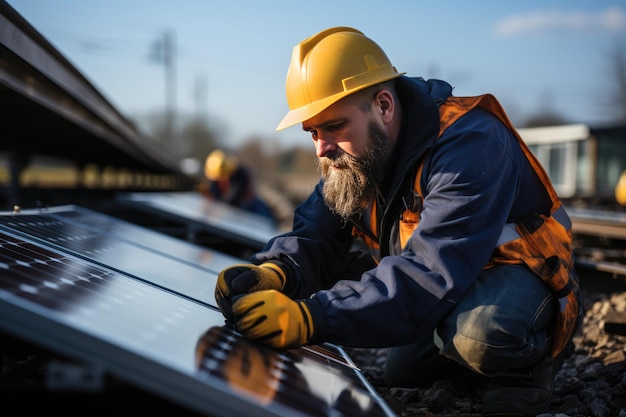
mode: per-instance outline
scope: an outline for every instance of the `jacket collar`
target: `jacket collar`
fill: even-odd
[[[396,89],[403,109],[402,124],[395,148],[388,164],[387,172],[380,188],[387,190],[386,197],[390,198],[397,190],[407,175],[414,171],[418,160],[427,153],[433,145],[439,131],[439,105],[445,101],[452,93],[452,86],[443,80],[430,80],[426,81],[422,78],[403,77],[396,79]]]

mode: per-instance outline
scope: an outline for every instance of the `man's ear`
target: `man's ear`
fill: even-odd
[[[378,106],[380,110],[382,119],[384,123],[389,123],[393,119],[394,103],[393,95],[389,91],[384,89],[379,92],[377,99]]]

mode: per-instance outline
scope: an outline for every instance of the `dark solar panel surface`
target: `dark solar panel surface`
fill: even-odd
[[[133,236],[139,240],[149,237],[138,230],[138,234],[121,238],[132,226],[76,208],[69,207],[44,213],[0,215],[0,329],[59,353],[101,366],[115,376],[191,410],[210,416],[394,416],[340,347],[329,345],[311,346],[285,351],[276,351],[248,341],[225,326],[221,313],[206,302],[194,299],[194,282],[203,292],[204,282],[195,278],[181,285],[188,294],[179,289],[169,291],[164,284],[179,286],[175,279],[158,276],[151,282],[155,268],[144,261],[136,262],[137,250],[151,246],[147,241],[131,244]],[[143,249],[140,256],[165,259],[165,264],[176,258]],[[202,271],[214,281],[216,273],[209,267]],[[107,225],[107,232],[98,232],[97,227]],[[156,245],[166,245],[167,239]]]
[[[26,211],[17,215],[8,214],[0,217],[0,228],[22,234],[39,240],[62,250],[147,281],[190,298],[217,307],[214,297],[215,279],[218,272],[225,267],[243,261],[212,250],[206,249],[103,215],[75,206],[67,206],[39,211]]]
[[[121,195],[118,200],[139,210],[146,211],[169,218],[174,218],[191,224],[199,230],[204,230],[234,242],[260,249],[273,237],[281,233],[271,221],[264,217],[218,201],[208,199],[197,192],[156,192],[152,193],[130,193]]]

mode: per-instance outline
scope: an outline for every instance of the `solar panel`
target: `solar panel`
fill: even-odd
[[[26,210],[16,215],[8,214],[0,217],[0,228],[33,238],[64,251],[85,259],[150,282],[163,288],[195,300],[217,307],[213,294],[218,272],[229,265],[244,262],[240,259],[169,237],[147,229],[77,206],[60,206],[55,208],[39,210]]]
[[[196,295],[206,290],[208,281],[213,285],[216,273],[213,262],[220,254],[157,234],[106,216],[73,206],[15,214],[0,214],[0,329],[7,333],[68,357],[105,369],[107,373],[189,410],[208,416],[391,416],[395,415],[369,384],[341,347],[327,344],[277,351],[247,340],[225,325],[223,317],[206,295]],[[208,251],[212,259],[207,263],[184,260],[184,255]],[[184,269],[179,275],[159,272],[152,262]]]
[[[141,211],[176,220],[186,223],[189,227],[197,231],[204,231],[224,238],[231,241],[257,249],[261,249],[270,239],[280,233],[276,225],[270,220],[262,216],[219,201],[209,199],[197,192],[175,192],[125,193],[118,196],[118,201]]]

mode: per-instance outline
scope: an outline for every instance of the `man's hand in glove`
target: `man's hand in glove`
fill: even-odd
[[[297,347],[311,342],[314,334],[314,326],[311,313],[307,303],[311,300],[293,300],[279,291],[273,290],[265,290],[251,293],[237,298],[232,305],[232,311],[234,316],[236,330],[248,338],[258,341],[271,347],[281,349]]]
[[[266,262],[260,265],[248,264],[239,264],[226,268],[219,273],[215,290],[215,298],[220,309],[227,319],[232,319],[232,298],[239,295],[257,291],[273,289],[281,291],[285,288],[287,278],[287,274],[277,263],[271,262]]]

